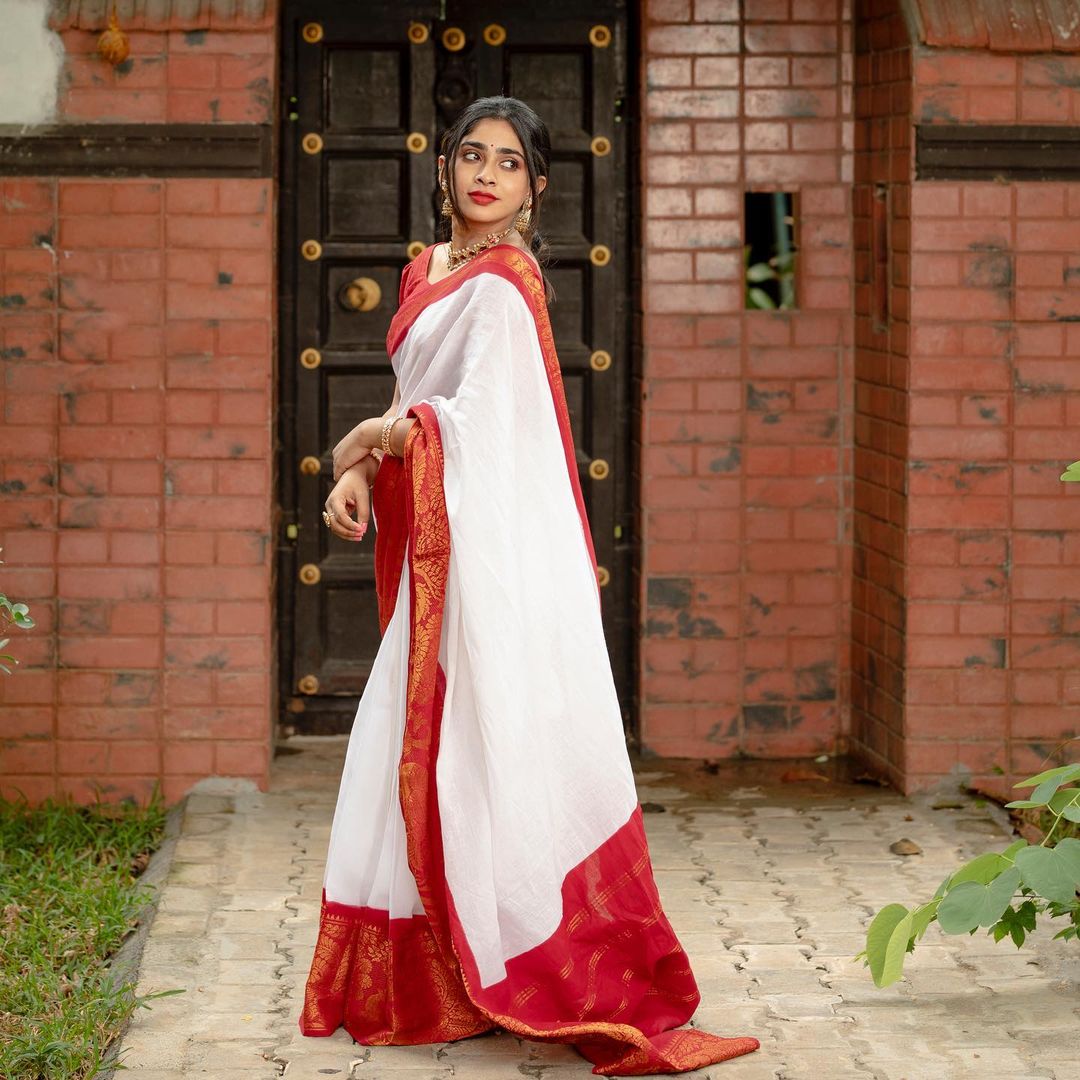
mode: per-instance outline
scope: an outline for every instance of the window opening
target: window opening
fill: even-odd
[[[763,310],[791,309],[796,306],[795,273],[795,215],[793,194],[789,192],[746,192],[744,198],[745,245],[744,250],[745,284],[745,308]]]

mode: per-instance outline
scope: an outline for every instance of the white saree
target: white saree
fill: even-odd
[[[335,812],[325,873],[322,926],[301,1027],[308,1034],[327,1034],[342,1023],[360,1042],[441,1042],[500,1025],[527,1037],[572,1042],[607,1076],[682,1071],[756,1049],[757,1042],[673,1028],[689,1019],[699,1000],[692,973],[656,895],[604,634],[594,558],[573,457],[565,400],[538,279],[529,261],[509,245],[498,245],[439,283],[425,281],[430,248],[408,268],[388,346],[401,393],[401,415],[417,416],[403,459],[383,459],[375,485],[378,579],[384,635],[354,721]]]

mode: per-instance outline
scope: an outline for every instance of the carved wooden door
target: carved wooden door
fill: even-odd
[[[630,466],[629,190],[624,115],[628,29],[624,0],[538,5],[534,10],[464,1],[344,4],[327,1],[284,5],[282,53],[279,467],[281,514],[279,614],[282,721],[301,733],[347,732],[379,643],[371,532],[360,544],[337,540],[319,517],[332,483],[331,447],[360,419],[384,412],[392,399],[394,378],[384,347],[403,265],[434,240],[440,202],[435,167],[442,133],[472,99],[495,94],[518,96],[536,109],[549,127],[554,151],[542,226],[553,252],[549,272],[558,294],[550,310],[573,425],[579,468],[601,572],[605,629],[625,715],[630,722],[633,660],[632,497]]]

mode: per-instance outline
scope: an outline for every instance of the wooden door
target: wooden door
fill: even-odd
[[[347,732],[379,643],[373,567],[373,533],[358,545],[334,538],[321,522],[320,511],[332,484],[331,448],[358,420],[384,412],[392,399],[394,379],[384,345],[404,264],[435,239],[440,203],[435,167],[442,133],[470,100],[499,93],[519,97],[536,109],[549,127],[554,151],[542,227],[553,251],[550,273],[558,295],[550,311],[570,409],[580,473],[602,577],[605,631],[627,723],[631,724],[634,608],[632,602],[632,493],[630,470],[629,196],[625,122],[628,29],[624,0],[582,4],[561,0],[529,10],[463,0],[347,5],[327,1],[284,5],[282,53],[280,333],[280,637],[282,721],[297,732]]]

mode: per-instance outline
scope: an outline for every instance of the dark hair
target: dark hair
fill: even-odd
[[[544,270],[549,260],[549,247],[539,230],[542,203],[545,192],[535,189],[538,176],[549,176],[551,150],[549,133],[545,124],[533,109],[520,99],[506,96],[490,96],[477,99],[466,106],[442,136],[441,151],[445,158],[445,177],[455,210],[459,205],[454,185],[454,164],[460,143],[482,119],[503,119],[512,126],[523,148],[532,198],[530,222],[525,240],[540,265],[547,304],[554,302],[555,291]],[[445,239],[449,239],[452,225],[448,219],[441,218],[446,224]]]

